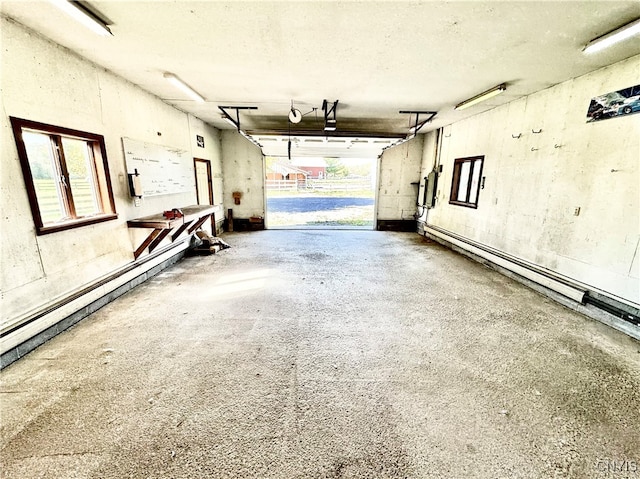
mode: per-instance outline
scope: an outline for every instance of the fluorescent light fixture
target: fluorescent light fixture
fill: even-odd
[[[51,3],[97,34],[104,36],[113,35],[105,22],[90,11],[77,1],[57,0],[50,0]]]
[[[600,51],[640,33],[640,19],[638,19],[608,33],[590,41],[583,50],[586,55]]]
[[[191,98],[196,101],[201,102],[205,102],[205,99],[198,93],[176,76],[175,74],[166,72],[168,73],[164,73],[164,78],[166,79],[179,89],[189,96]]]
[[[505,91],[506,89],[506,84],[503,83],[464,101],[455,106],[454,110],[461,110],[470,107],[479,103],[495,96]]]

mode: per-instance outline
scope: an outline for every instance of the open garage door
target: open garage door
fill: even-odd
[[[364,229],[374,229],[377,170],[377,158],[321,158],[305,157],[292,159],[277,157],[266,157],[265,160],[267,208],[267,228],[272,229],[325,228]]]

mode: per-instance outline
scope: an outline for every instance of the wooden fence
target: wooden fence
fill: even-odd
[[[370,179],[323,179],[293,180],[275,180],[267,179],[265,185],[267,190],[276,191],[350,191],[373,190],[374,188]]]

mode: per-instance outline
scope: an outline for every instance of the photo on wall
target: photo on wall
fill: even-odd
[[[598,96],[592,99],[589,106],[587,114],[587,122],[592,122],[640,112],[640,84],[623,89]]]

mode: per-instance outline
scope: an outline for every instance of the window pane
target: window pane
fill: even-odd
[[[61,221],[67,216],[65,210],[59,177],[52,148],[50,137],[44,134],[27,131],[23,131],[22,137],[26,148],[34,186],[43,224]]]
[[[471,189],[470,194],[469,203],[476,204],[477,202],[479,188],[478,187],[480,179],[480,175],[482,160],[478,159],[479,160],[475,160],[474,165],[471,185]]]
[[[471,163],[468,161],[466,161],[461,164],[460,173],[459,185],[456,200],[466,202],[467,200],[467,191],[470,173]]]
[[[86,141],[62,137],[62,141],[67,169],[71,186],[71,190],[75,207],[77,217],[92,215],[101,213],[101,209],[97,194],[97,188],[95,182],[95,176],[89,149],[89,145]]]

